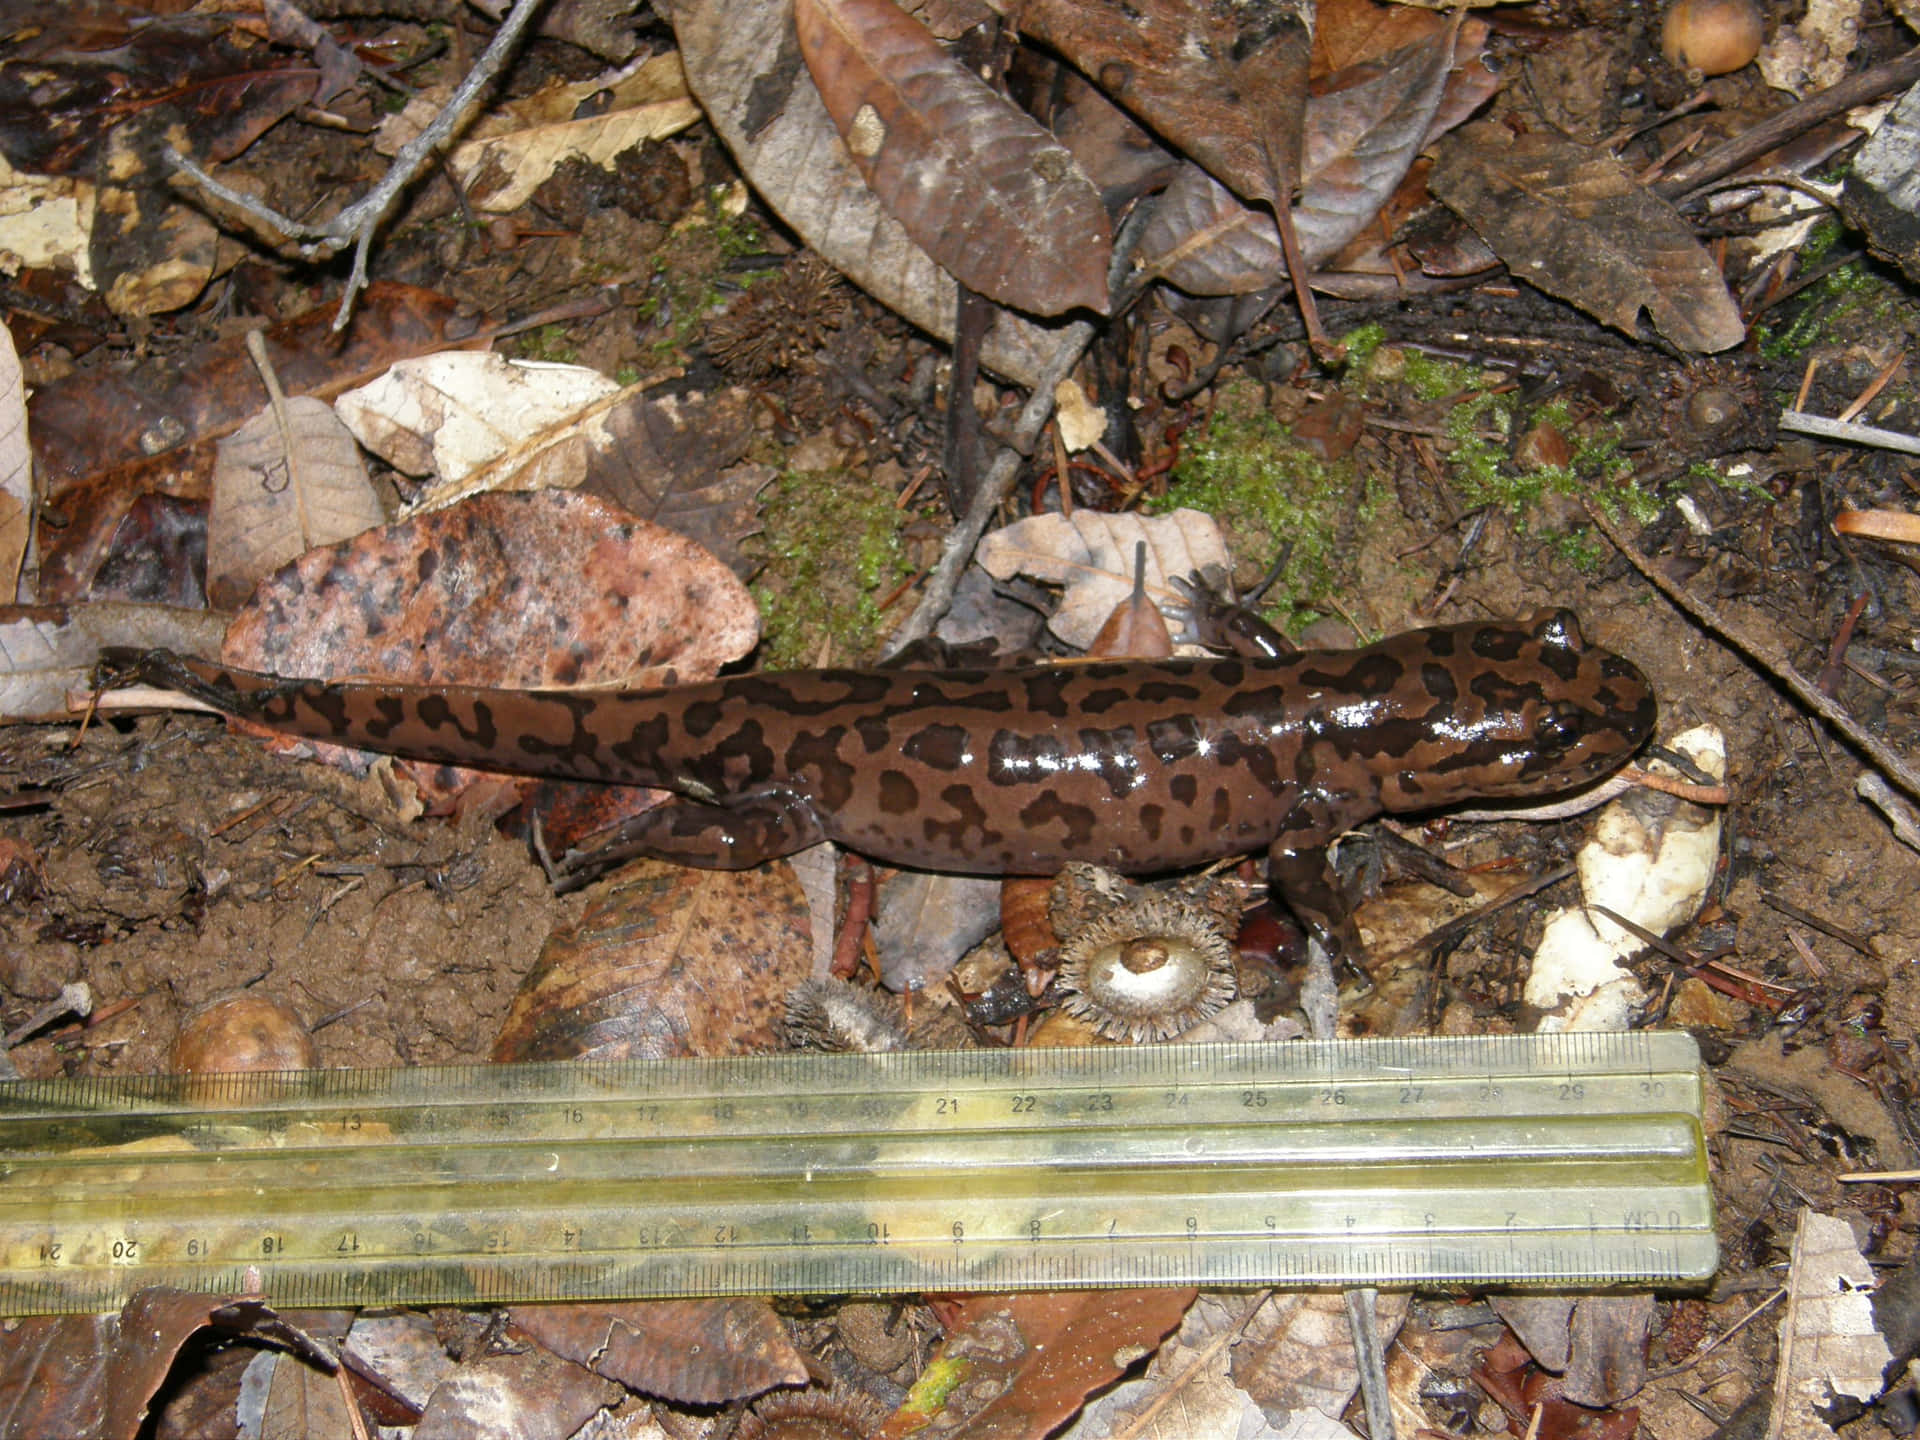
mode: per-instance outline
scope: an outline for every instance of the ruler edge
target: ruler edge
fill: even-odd
[[[1047,1083],[1062,1089],[1100,1082],[1103,1070],[1140,1085],[1169,1083],[1202,1068],[1203,1059],[1250,1066],[1258,1072],[1190,1082],[1224,1086],[1323,1080],[1529,1078],[1596,1068],[1592,1059],[1556,1064],[1520,1063],[1532,1053],[1570,1048],[1645,1049],[1645,1064],[1598,1065],[1606,1074],[1690,1075],[1704,1094],[1704,1076],[1698,1042],[1684,1029],[1491,1036],[1428,1036],[1127,1046],[914,1050],[868,1053],[783,1052],[764,1055],[625,1060],[577,1060],[135,1076],[120,1075],[0,1081],[0,1130],[10,1121],[110,1115],[244,1114],[250,1110],[353,1103],[369,1109],[613,1101],[670,1093],[677,1099],[730,1098],[749,1076],[821,1081],[829,1071],[873,1072],[872,1088],[889,1091],[906,1084],[969,1084],[978,1089]],[[1446,1056],[1458,1051],[1520,1052],[1521,1058],[1481,1067],[1415,1068],[1405,1077],[1387,1063],[1364,1064],[1366,1059],[1411,1051]],[[481,1091],[469,1098],[451,1093],[462,1087]],[[702,1089],[678,1083],[684,1079],[705,1079]],[[827,1094],[871,1093],[836,1087]]]

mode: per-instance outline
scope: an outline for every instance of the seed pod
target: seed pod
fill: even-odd
[[[1110,912],[1070,939],[1064,951],[1059,983],[1068,994],[1063,1007],[1111,1038],[1139,1043],[1176,1036],[1221,1010],[1236,994],[1234,952],[1228,935],[1214,918],[1183,902],[1151,896]]]

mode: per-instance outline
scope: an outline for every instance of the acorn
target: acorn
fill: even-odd
[[[1067,994],[1062,1007],[1109,1038],[1137,1043],[1174,1037],[1215,1014],[1235,997],[1237,986],[1233,944],[1219,920],[1195,906],[1160,896],[1150,896],[1116,908],[1070,938],[1063,951],[1059,982]]]
[[[1708,77],[1738,71],[1757,57],[1764,39],[1764,18],[1753,0],[1678,0],[1668,11],[1662,26],[1661,49],[1667,60],[1678,68]]]
[[[317,1063],[317,1047],[302,1021],[290,1008],[259,994],[243,991],[218,998],[197,1010],[185,1021],[169,1052],[170,1067],[176,1072],[204,1074],[312,1069]]]

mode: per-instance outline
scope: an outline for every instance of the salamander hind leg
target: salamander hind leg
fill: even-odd
[[[701,869],[745,869],[811,846],[828,838],[806,797],[784,791],[730,799],[722,805],[677,798],[632,817],[606,834],[603,842],[567,852],[559,864],[565,888],[575,888],[629,859],[647,857]]]

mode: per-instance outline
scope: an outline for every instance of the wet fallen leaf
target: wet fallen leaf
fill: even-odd
[[[1638,184],[1626,167],[1607,153],[1540,133],[1514,136],[1502,126],[1479,124],[1444,141],[1429,182],[1434,195],[1470,222],[1517,277],[1572,303],[1630,335],[1636,333],[1643,308],[1660,334],[1682,349],[1713,353],[1743,340],[1745,327],[1719,268],[1673,208]]]
[[[1111,235],[1106,210],[1069,150],[956,59],[919,23],[888,0],[793,0],[799,48],[830,115],[865,181],[913,240],[965,286],[1007,306],[1052,316],[1080,306],[1106,313]]]
[[[998,581],[1018,574],[1067,588],[1048,628],[1069,644],[1085,650],[1117,605],[1129,598],[1133,588],[1135,546],[1143,541],[1147,546],[1145,592],[1163,612],[1179,609],[1186,602],[1169,582],[1170,575],[1185,579],[1195,571],[1228,566],[1224,542],[1212,517],[1202,512],[1182,509],[1155,518],[1080,510],[1071,517],[1055,514],[1030,517],[985,536],[979,548],[977,562]]]
[[[292,1356],[265,1352],[256,1359],[261,1368],[251,1374],[257,1387],[264,1374],[264,1393],[257,1416],[240,1414],[241,1404],[234,1405],[234,1419],[256,1419],[261,1440],[315,1440],[328,1435],[346,1436],[354,1433],[346,1396],[336,1375],[310,1366]],[[168,1420],[178,1424],[173,1404],[168,1405]],[[243,1383],[242,1394],[250,1399]]]
[[[752,1053],[781,1048],[784,994],[809,974],[813,947],[805,898],[784,861],[738,872],[696,870],[649,860],[628,865],[594,891],[578,921],[554,931],[524,982],[494,1047],[494,1059],[517,1061],[581,1058],[616,1059]]]
[[[939,1434],[952,1440],[1042,1440],[1082,1407],[1088,1395],[1111,1382],[1159,1345],[1195,1298],[1195,1290],[1170,1288],[971,1296],[956,1303],[948,1337],[917,1388],[879,1433],[880,1440],[903,1440],[937,1425]]]
[[[209,1325],[229,1336],[251,1336],[328,1363],[324,1349],[259,1301],[151,1287],[137,1292],[117,1315],[38,1317],[9,1322],[0,1377],[0,1414],[4,1414],[8,1436],[86,1436],[98,1440],[130,1440],[146,1432],[147,1407],[170,1373],[179,1350],[195,1334]]]
[[[1061,65],[1057,82],[1059,100],[1048,119],[1051,129],[1101,191],[1102,200],[1110,213],[1119,213],[1130,201],[1152,190],[1164,188],[1182,163],[1124,110],[1076,72]]]
[[[807,1384],[810,1372],[779,1318],[764,1300],[680,1300],[517,1306],[511,1311],[515,1327],[552,1351],[641,1393],[691,1405],[715,1405],[756,1396],[776,1387]]]
[[[631,516],[602,500],[560,492],[486,495],[310,553],[264,582],[227,631],[225,662],[289,676],[378,678],[422,684],[454,683],[522,687],[677,683],[707,678],[751,649],[757,638],[757,610],[738,580],[695,542]]]
[[[386,519],[351,434],[325,402],[313,397],[283,397],[219,443],[206,531],[207,598],[214,609],[232,610],[242,603],[259,580],[311,548],[349,538],[382,523]]]
[[[1382,60],[1327,79],[1333,90],[1308,99],[1301,192],[1293,213],[1304,256],[1311,266],[1328,260],[1366,227],[1381,210],[1423,146],[1444,129],[1442,110],[1453,124],[1490,95],[1496,83],[1479,58],[1487,27],[1476,22],[1452,44],[1444,33],[1405,47]],[[1243,205],[1223,186],[1195,166],[1185,166],[1169,187],[1141,237],[1141,267],[1196,295],[1250,294],[1283,281],[1286,271],[1277,228],[1269,213]]]
[[[491,490],[570,488],[611,501],[635,515],[693,538],[743,576],[756,563],[743,554],[740,542],[760,529],[757,495],[775,476],[772,468],[743,459],[755,434],[752,391],[737,386],[707,393],[667,381],[641,383],[593,402],[460,479],[428,487],[404,513],[408,517],[441,508],[458,499]]]
[[[223,162],[241,153],[266,129],[312,97],[317,76],[303,56],[254,47],[226,15],[159,14],[143,0],[95,0],[87,5],[50,7],[10,36],[6,67],[0,67],[0,146],[15,164],[49,176],[76,173],[91,168],[116,142],[124,165],[138,148],[116,139],[131,121],[150,121],[158,127],[180,126],[205,158]]]
[[[362,445],[407,475],[454,483],[596,401],[621,391],[619,384],[589,367],[512,359],[487,351],[451,351],[399,360],[376,380],[341,395],[334,403],[336,413]]]
[[[0,606],[0,715],[12,721],[55,721],[71,719],[68,696],[87,693],[100,649],[106,646],[160,647],[207,655],[218,649],[226,618],[201,610],[185,610],[153,605],[98,602],[79,606]]]
[[[1005,8],[1017,17],[1020,30],[1060,51],[1113,98],[1243,199],[1272,205],[1290,193],[1299,169],[1302,119],[1312,39],[1312,6],[1276,0],[1221,6],[1201,0],[1028,0]]]
[[[951,341],[956,310],[954,279],[908,235],[865,184],[807,72],[795,41],[790,0],[772,0],[745,6],[726,0],[673,0],[671,16],[689,82],[714,127],[759,195],[820,255],[876,299],[932,335]],[[1032,383],[1055,346],[1047,328],[1004,310],[995,315],[983,344],[982,363],[994,372],[1021,383]]]

